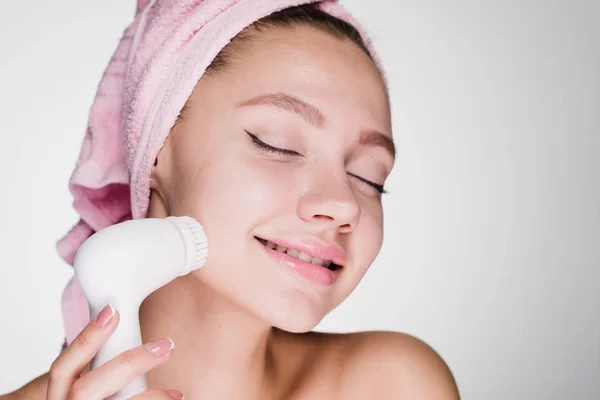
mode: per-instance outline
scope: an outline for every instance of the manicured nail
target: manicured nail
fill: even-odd
[[[174,343],[171,339],[167,337],[145,345],[146,349],[153,355],[156,357],[160,357],[164,355],[170,351],[175,347]]]
[[[171,390],[167,390],[167,391],[171,397],[177,400],[182,400],[184,399],[184,395],[180,391],[172,389]]]
[[[109,304],[110,305],[105,306],[97,316],[96,319],[96,323],[101,327],[106,327],[106,326],[111,320],[115,313],[116,312],[114,308]]]

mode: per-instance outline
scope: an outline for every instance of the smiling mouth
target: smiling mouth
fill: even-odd
[[[255,238],[264,246],[272,250],[287,254],[291,256],[299,259],[306,262],[313,264],[322,266],[332,271],[335,271],[343,267],[334,263],[330,260],[325,260],[313,257],[303,252],[294,249],[288,248],[281,246],[269,241],[255,236]]]

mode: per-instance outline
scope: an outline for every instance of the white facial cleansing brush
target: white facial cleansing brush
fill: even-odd
[[[169,217],[164,219],[154,218],[132,220],[114,225],[97,232],[84,242],[77,253],[74,262],[75,275],[86,297],[90,307],[90,315],[93,319],[107,303],[113,306],[120,312],[120,321],[116,330],[97,354],[90,364],[90,371],[125,351],[142,344],[138,313],[142,301],[151,293],[175,279],[203,266],[206,261],[208,253],[207,237],[202,226],[191,217]],[[146,390],[146,379],[142,375],[110,398],[116,400],[125,399]]]

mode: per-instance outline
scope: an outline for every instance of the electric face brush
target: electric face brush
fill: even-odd
[[[133,220],[114,225],[99,231],[90,237],[79,249],[74,260],[75,275],[86,297],[90,307],[90,317],[95,317],[107,303],[113,306],[120,312],[120,321],[116,330],[97,354],[90,364],[90,370],[96,368],[124,351],[142,344],[138,313],[141,303],[151,293],[175,279],[203,266],[206,262],[208,251],[207,239],[203,227],[191,217],[170,217],[162,219],[154,218]],[[146,390],[146,378],[142,376],[132,381],[128,386],[110,398],[117,400],[125,399]]]

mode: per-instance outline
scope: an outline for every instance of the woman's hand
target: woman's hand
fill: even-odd
[[[143,374],[168,360],[172,354],[173,342],[168,338],[163,339],[128,350],[88,373],[88,364],[117,327],[119,320],[119,313],[110,306],[106,306],[83,330],[79,335],[58,357],[53,363],[49,371],[49,379],[47,391],[47,400],[102,400],[117,392],[123,388],[136,377]],[[131,398],[137,400],[168,399],[182,399],[183,395],[175,390],[164,390],[150,389]]]

